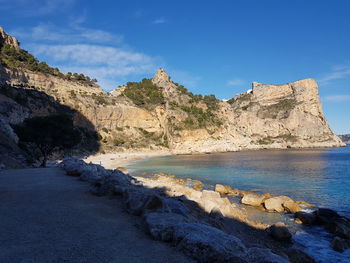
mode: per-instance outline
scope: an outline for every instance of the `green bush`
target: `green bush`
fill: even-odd
[[[286,118],[289,116],[290,112],[297,104],[297,103],[296,99],[286,99],[282,100],[277,103],[267,106],[262,106],[257,113],[258,117],[263,118],[270,118],[275,119],[278,117],[282,118]]]
[[[164,96],[163,96],[161,88],[153,84],[151,80],[149,79],[144,79],[140,82],[128,82],[124,91],[123,94],[127,97],[132,100],[132,101],[135,105],[147,107],[159,104],[164,104],[165,102]]]
[[[30,118],[25,120],[22,124],[14,126],[14,130],[19,138],[19,145],[31,152],[34,149],[38,150],[43,158],[41,166],[45,167],[48,156],[58,150],[69,149],[81,142],[82,136],[79,130],[74,127],[72,117],[67,115],[50,115],[52,116]]]
[[[49,66],[46,62],[39,62],[38,59],[25,50],[21,49],[18,50],[11,46],[12,45],[4,44],[0,47],[0,63],[8,67],[15,68],[24,68],[34,72],[39,72],[56,76],[65,79],[69,80],[76,81],[89,85],[94,85],[98,81],[95,79],[91,79],[83,74],[79,74],[75,73],[73,74],[69,72],[66,74],[60,72],[58,68],[54,68]]]
[[[122,139],[114,139],[113,142],[114,145],[117,146],[121,146],[126,143],[125,142],[123,139]]]

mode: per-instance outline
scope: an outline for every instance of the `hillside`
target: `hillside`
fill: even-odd
[[[163,69],[159,69],[152,79],[144,79],[139,82],[131,82],[109,93],[104,92],[94,81],[82,74],[63,73],[39,61],[27,52],[21,49],[16,39],[8,35],[0,28],[0,61],[0,128],[2,132],[0,150],[3,159],[18,160],[17,138],[10,125],[22,122],[25,118],[46,115],[61,111],[68,112],[74,116],[75,124],[85,132],[89,147],[85,147],[86,151],[96,151],[109,152],[113,151],[168,150],[172,153],[192,153],[226,151],[233,151],[245,149],[317,147],[334,147],[344,145],[341,141],[330,129],[323,115],[316,82],[310,78],[282,85],[267,85],[253,82],[252,90],[234,97],[226,102],[216,99],[214,95],[205,96],[192,94],[183,86],[172,81]],[[95,145],[90,140],[96,140]]]
[[[344,143],[349,144],[350,144],[350,134],[345,134],[343,135],[339,135],[339,137]]]

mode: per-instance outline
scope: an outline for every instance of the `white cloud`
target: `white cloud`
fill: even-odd
[[[350,102],[350,95],[329,95],[331,96],[326,96],[325,99],[326,101],[333,102]]]
[[[152,24],[162,24],[166,23],[166,20],[163,18],[159,18],[154,20],[153,19]]]
[[[235,87],[244,85],[245,83],[245,81],[241,79],[237,78],[233,78],[235,79],[232,79],[228,81],[227,82],[227,86]]]
[[[73,27],[64,29],[56,27],[50,24],[40,24],[28,30],[18,29],[10,32],[11,35],[13,35],[19,39],[25,39],[28,41],[35,42],[39,41],[42,42],[44,41],[49,42],[51,41],[57,43],[84,43],[88,42],[108,44],[117,44],[123,42],[123,36],[115,34],[110,33],[102,30],[85,28],[81,26],[79,26],[75,20]]]
[[[28,50],[36,56],[45,61],[53,67],[57,67],[64,72],[73,72],[82,73],[97,79],[102,88],[108,91],[124,83],[129,80],[138,80],[146,75],[153,74],[162,63],[161,58],[150,56],[140,52],[135,51],[126,45],[122,36],[105,31],[97,29],[86,28],[81,25],[85,20],[85,16],[71,20],[70,26],[62,27],[57,27],[51,24],[41,24],[29,29],[17,29],[10,33],[25,43]]]
[[[350,77],[350,67],[341,65],[343,66],[334,66],[331,72],[325,75],[317,80],[320,85],[327,85],[331,83],[331,82],[335,80],[342,79]]]

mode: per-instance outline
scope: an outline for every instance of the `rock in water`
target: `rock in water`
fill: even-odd
[[[267,231],[272,238],[278,241],[285,241],[290,242],[292,237],[291,233],[290,232],[284,223],[280,222],[273,224],[272,226],[267,229]]]
[[[264,203],[265,208],[269,211],[284,212],[285,210],[283,206],[283,203],[289,201],[293,201],[292,199],[287,196],[276,196],[278,197],[273,197],[265,200]]]
[[[245,194],[241,201],[244,204],[259,207],[263,202],[265,198],[265,196],[264,195],[254,194]]]
[[[298,212],[302,210],[302,206],[301,208],[296,202],[292,201],[287,201],[282,204],[286,211],[294,214],[294,213]]]
[[[344,239],[339,237],[335,237],[332,241],[332,248],[336,251],[340,252],[344,252],[345,250],[350,249],[350,240],[348,239]]]

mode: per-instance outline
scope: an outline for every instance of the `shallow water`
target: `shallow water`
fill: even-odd
[[[152,158],[130,164],[128,168],[133,175],[150,174],[161,172],[173,174],[180,178],[189,178],[197,179],[205,183],[207,188],[213,188],[216,183],[223,184],[242,190],[261,192],[268,192],[274,195],[287,195],[296,200],[304,200],[317,206],[331,208],[343,215],[350,217],[350,147],[327,149],[309,149],[297,150],[293,149],[279,150],[244,151],[240,152],[207,154],[167,156]],[[305,246],[307,252],[319,262],[350,262],[350,250],[340,253],[333,251],[330,246],[331,235],[320,229],[309,227],[305,228],[294,223],[291,216],[274,213],[259,212],[254,208],[248,208],[251,219],[258,219],[264,222],[271,223],[279,221],[284,221],[297,233],[294,237],[295,242]]]
[[[274,195],[287,195],[296,200],[303,200],[321,207],[326,207],[334,209],[344,215],[350,216],[350,147],[341,147],[343,148],[295,150],[291,149],[285,150],[271,150],[249,151],[226,153],[191,155],[166,156],[147,159],[131,164],[128,168],[132,170],[133,174],[165,172],[173,174],[181,178],[191,178],[200,180],[211,187],[218,183],[228,185],[243,190],[262,192],[269,192]]]

